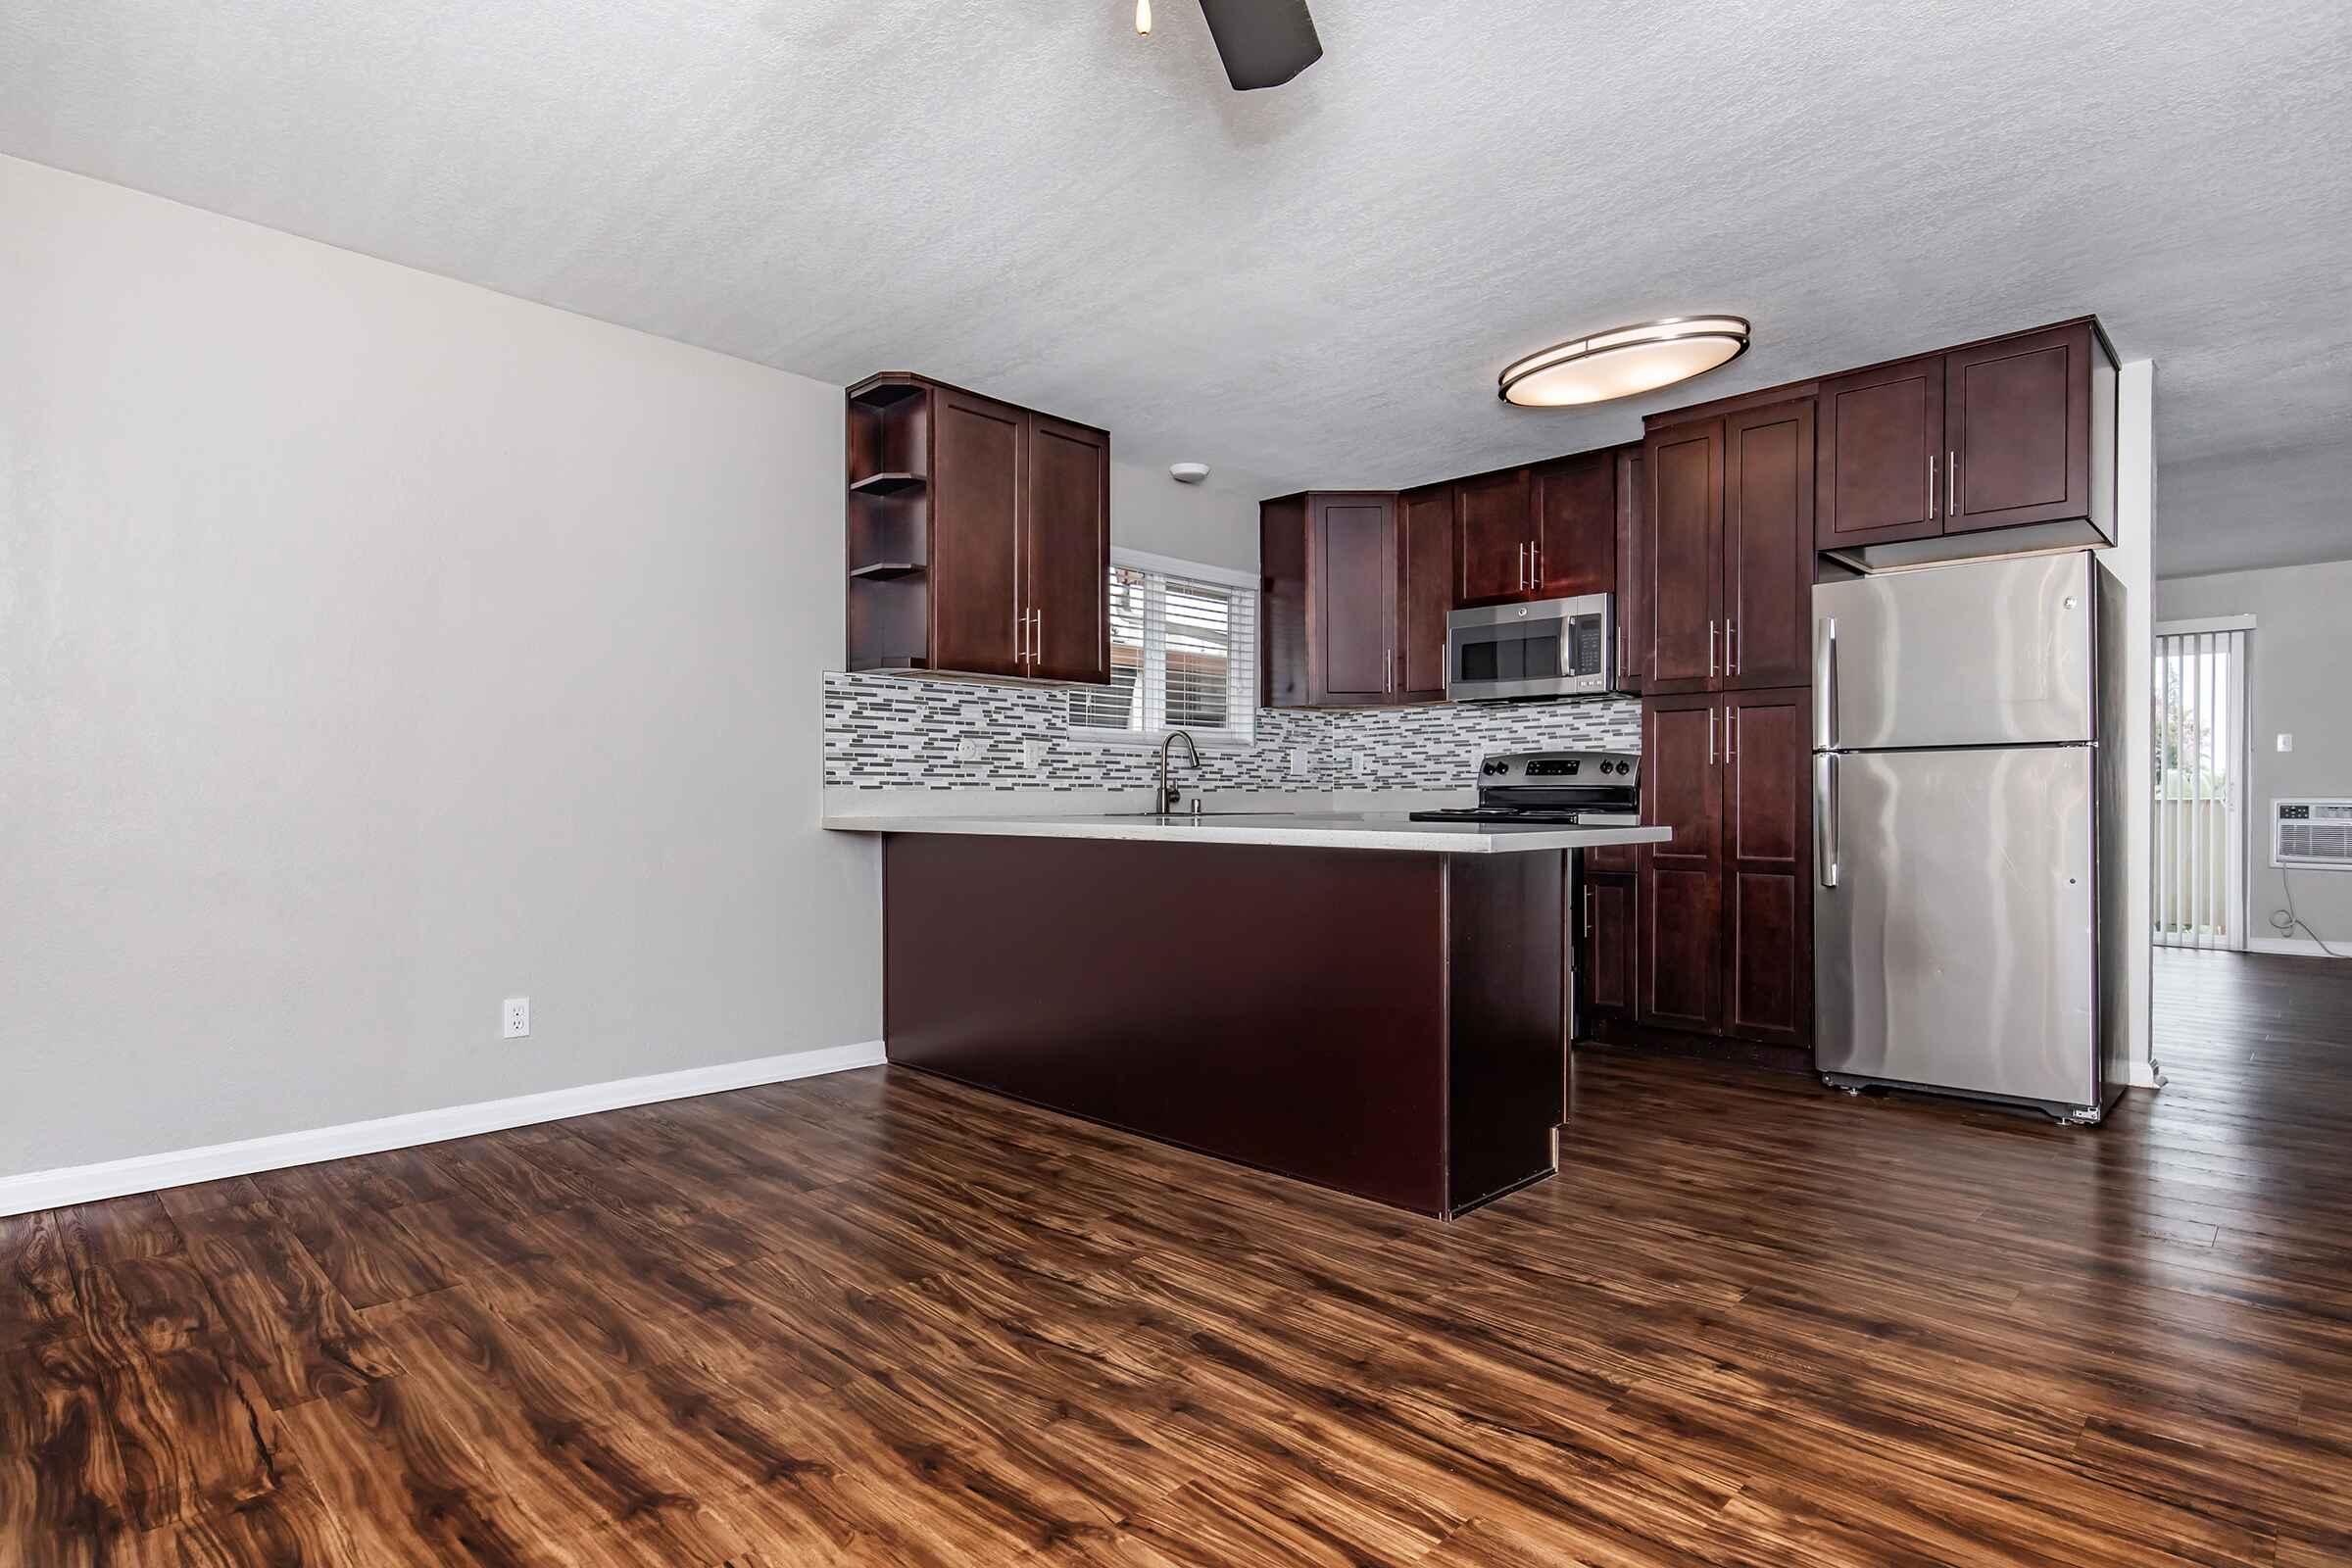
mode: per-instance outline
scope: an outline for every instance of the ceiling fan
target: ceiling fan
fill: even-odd
[[[1199,0],[1233,87],[1244,91],[1280,85],[1291,80],[1321,57],[1322,49],[1305,0]],[[1149,34],[1152,27],[1152,0],[1137,0],[1136,24],[1139,33]]]

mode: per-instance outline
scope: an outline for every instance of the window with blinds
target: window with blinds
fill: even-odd
[[[1115,550],[1108,582],[1112,679],[1108,688],[1075,692],[1069,697],[1072,733],[1083,738],[1155,743],[1171,729],[1184,729],[1201,742],[1249,743],[1254,731],[1256,591],[1254,579],[1234,572]]]

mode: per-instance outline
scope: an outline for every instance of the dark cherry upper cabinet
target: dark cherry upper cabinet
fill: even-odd
[[[929,577],[932,628],[929,668],[1011,676],[1026,675],[1026,638],[1021,595],[1023,573],[1022,521],[1029,485],[1029,444],[1021,409],[951,388],[942,388],[933,396]]]
[[[1450,497],[1443,486],[1399,495],[1388,492],[1310,493],[1261,504],[1262,648],[1261,694],[1268,707],[1364,707],[1436,700],[1444,694],[1444,636],[1455,554]]]
[[[1723,701],[1724,944],[1724,1030],[1734,1037],[1786,1046],[1810,1045],[1812,1024],[1810,706],[1807,688],[1729,693]]]
[[[1022,602],[1028,620],[1028,673],[1034,677],[1074,682],[1109,682],[1108,613],[1109,504],[1108,435],[1104,431],[1041,415],[1029,416],[1029,493],[1024,514]]]
[[[1444,699],[1446,681],[1446,618],[1453,606],[1455,536],[1453,487],[1446,483],[1404,492],[1397,497],[1398,565],[1397,612],[1399,617],[1397,695],[1400,700],[1420,703]]]
[[[1648,490],[1648,517],[1641,564],[1645,626],[1645,690],[1656,694],[1710,690],[1719,681],[1724,455],[1724,420],[1709,418],[1653,430],[1645,439],[1642,456]]]
[[[1814,576],[1815,404],[1807,399],[1731,414],[1725,420],[1725,494],[1723,526],[1722,684],[1727,690],[1806,684],[1810,679],[1810,602]]]
[[[1534,488],[1529,470],[1520,468],[1458,480],[1452,487],[1456,500],[1456,557],[1459,574],[1454,600],[1461,607],[1506,602],[1530,596],[1534,592],[1538,529],[1533,503]]]
[[[1387,703],[1394,695],[1397,581],[1396,500],[1392,495],[1316,495],[1309,499],[1310,636],[1317,657],[1310,662],[1310,692],[1317,705],[1357,706]]]
[[[1946,453],[1945,533],[1957,533],[2056,523],[2079,517],[2104,523],[2103,538],[2112,543],[2114,363],[2088,323],[2077,323],[1954,351],[1944,356]],[[2108,416],[2094,418],[2093,403],[2103,403]]]
[[[1940,533],[1944,379],[1943,358],[1936,356],[1826,380],[1819,391],[1819,476],[1815,539],[1819,550],[1849,548],[1934,536]]]
[[[1651,633],[1643,564],[1648,513],[1648,499],[1642,444],[1637,443],[1615,449],[1612,455],[1616,475],[1615,488],[1617,663],[1616,687],[1620,692],[1639,693],[1645,690]]]
[[[1723,1018],[1723,805],[1720,698],[1704,693],[1650,697],[1643,706],[1642,821],[1674,829],[1671,842],[1645,847],[1638,898],[1640,925],[1637,1018],[1642,1023],[1704,1033],[1718,1032]]]
[[[1816,545],[1866,570],[1897,567],[2021,549],[2106,545],[2115,542],[2115,429],[2117,366],[2114,353],[2094,318],[1960,346],[1940,354],[1838,376],[1821,383]]]
[[[1537,467],[1533,473],[1536,569],[1534,591],[1543,598],[1574,597],[1611,592],[1618,582],[1617,513],[1618,453],[1606,449],[1556,460]]]
[[[848,390],[848,668],[923,669],[1089,683],[1108,682],[1109,436],[1105,431],[1003,403],[926,377],[887,371]]]

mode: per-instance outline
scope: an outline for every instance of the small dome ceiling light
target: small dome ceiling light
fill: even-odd
[[[1750,322],[1736,316],[1698,316],[1667,318],[1621,327],[1556,345],[1525,357],[1505,368],[1498,376],[1498,398],[1517,406],[1537,408],[1571,407],[1602,402],[1658,389],[1704,373],[1739,358],[1749,346]]]

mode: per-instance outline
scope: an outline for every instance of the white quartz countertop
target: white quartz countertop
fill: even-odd
[[[827,830],[863,833],[907,833],[1196,843],[1483,855],[1549,851],[1669,841],[1672,831],[1664,827],[1516,826],[1489,823],[1413,821],[1403,812],[1368,813],[1265,813],[1152,816],[1091,814],[921,815],[826,815],[820,824]]]

